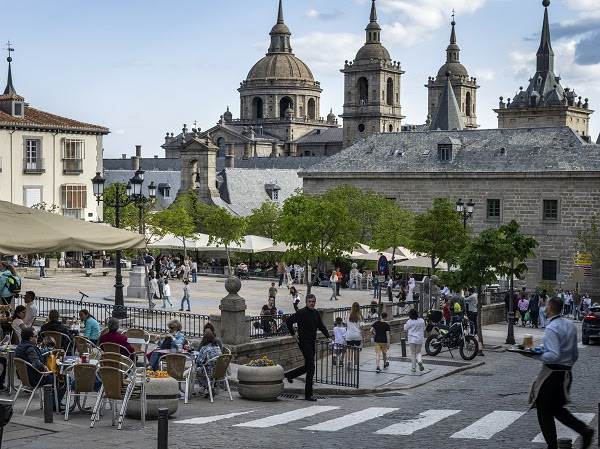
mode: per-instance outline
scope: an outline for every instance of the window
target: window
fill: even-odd
[[[263,118],[263,101],[260,97],[255,97],[252,102],[253,116],[253,118]]]
[[[83,209],[87,207],[87,194],[85,185],[75,185],[67,184],[61,186],[62,194],[62,200],[61,205],[64,210]]]
[[[387,83],[387,89],[386,102],[389,106],[393,105],[393,101],[394,95],[393,97],[394,91],[393,93],[394,88],[394,84],[392,78],[388,78]]]
[[[41,157],[42,153],[42,143],[41,139],[37,139],[25,138],[24,143],[25,148],[24,163],[24,172],[27,173],[44,172],[43,161]]]
[[[358,130],[360,133],[364,133],[366,128],[364,124],[359,124],[358,126]]]
[[[555,260],[542,260],[542,280],[556,281],[557,270],[558,266],[558,262]]]
[[[165,187],[164,190],[164,195],[163,193],[164,198],[170,198],[171,188],[172,187]]]
[[[285,113],[288,108],[293,110],[293,105],[292,101],[289,97],[285,97],[280,100],[280,105],[279,103],[280,109],[280,118],[285,118]]]
[[[471,116],[471,96],[470,92],[467,92],[466,95],[466,116]]]
[[[487,202],[487,218],[489,219],[493,219],[500,218],[500,203],[501,205],[500,199],[488,199]]]
[[[316,107],[315,100],[311,98],[311,99],[308,100],[308,115],[309,119],[315,119],[316,117]]]
[[[276,189],[272,191],[272,193],[271,197],[272,201],[278,201],[279,199],[279,190]]]
[[[543,220],[558,220],[558,200],[543,200]]]
[[[66,173],[81,173],[83,170],[83,160],[85,156],[85,141],[78,139],[62,139],[63,165],[63,171]]]
[[[218,152],[218,157],[225,157],[226,155],[226,143],[224,138],[220,137],[217,141],[217,145],[219,149]]]
[[[14,114],[12,115],[21,117],[24,115],[23,112],[23,103],[21,102],[15,102],[14,105]]]
[[[24,203],[25,207],[31,207],[42,202],[42,186],[34,186],[32,187],[24,187]]]
[[[363,77],[362,77],[358,79],[357,88],[358,86],[358,99],[361,105],[367,104],[368,102],[368,82],[367,78]]]
[[[449,145],[438,145],[438,157],[439,161],[444,162],[451,162],[452,160],[452,147]]]

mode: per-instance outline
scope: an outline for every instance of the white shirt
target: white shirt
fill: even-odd
[[[21,340],[21,333],[22,329],[20,325],[21,324],[25,322],[19,318],[17,318],[12,321],[12,327],[14,331],[18,336],[19,343]]]
[[[347,327],[346,338],[347,341],[352,340],[362,340],[361,327],[363,327],[364,323],[362,320],[358,322],[354,322],[350,321],[349,316],[346,316],[345,323]]]
[[[346,340],[346,338],[347,330],[343,327],[336,326],[333,330],[334,336],[334,343],[337,345],[344,345]]]
[[[170,285],[168,284],[164,284],[163,289],[163,296],[170,297],[171,295]]]
[[[415,285],[415,281],[414,278],[410,277],[408,281],[408,285],[410,290],[414,289]]]
[[[31,302],[27,304],[26,305],[26,315],[24,319],[23,320],[27,327],[32,327],[35,320],[38,315],[38,308],[34,301]]]
[[[404,330],[408,331],[408,343],[423,344],[424,340],[425,324],[424,320],[421,318],[416,319],[418,320],[409,319],[404,326]]]

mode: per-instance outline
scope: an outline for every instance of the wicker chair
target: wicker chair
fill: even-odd
[[[106,342],[99,345],[100,348],[103,353],[117,353],[128,357],[132,355],[132,354],[127,348],[116,343]]]
[[[191,382],[191,376],[193,364],[188,357],[182,354],[165,354],[159,360],[159,365],[164,364],[166,371],[170,377],[174,378],[180,384],[184,383],[184,403],[188,404]]]
[[[15,358],[14,363],[17,374],[22,383],[18,389],[12,402],[15,403],[22,391],[30,392],[31,394],[23,413],[25,415],[30,405],[35,393],[41,386],[42,381],[48,376],[55,374],[51,371],[39,371],[28,362],[19,358]],[[55,404],[58,412],[59,408],[58,395],[56,381],[56,376],[53,376],[53,387]],[[35,385],[30,380],[28,368],[40,374],[40,378]],[[41,390],[40,391],[40,404],[42,404],[43,398]]]
[[[145,340],[145,344],[132,343],[131,345],[134,349],[136,354],[138,357],[138,366],[146,366],[147,364],[146,354],[147,354],[148,347],[151,337],[149,332],[143,329],[139,328],[132,328],[124,330],[123,334],[130,338],[139,338]]]
[[[84,353],[89,353],[91,358],[98,359],[102,351],[99,348],[86,338],[81,336],[74,336],[74,342],[75,348],[80,356]]]
[[[95,383],[98,378],[97,371],[97,364],[81,363],[68,368],[67,375],[67,379],[74,379],[74,386],[72,389],[69,381],[67,382],[66,399],[67,408],[65,406],[65,420],[68,420],[70,408],[71,398],[75,397],[79,398],[84,397],[84,403],[88,393],[92,393],[96,392],[95,387]]]
[[[57,349],[63,349],[67,353],[69,353],[69,349],[72,344],[72,340],[70,336],[66,334],[56,331],[46,331],[38,333],[41,338],[47,337],[51,337],[55,340]],[[63,346],[64,342],[63,341],[64,340],[68,343]]]
[[[223,382],[228,392],[231,402],[233,400],[229,384],[227,371],[232,358],[232,354],[223,354],[208,360],[205,364],[198,365],[198,374],[206,378],[207,380],[209,394],[211,402],[214,402],[213,393],[213,389],[216,382]],[[212,375],[209,375],[206,366],[210,365],[214,361],[215,365]]]

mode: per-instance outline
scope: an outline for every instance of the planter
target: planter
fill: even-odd
[[[178,409],[180,393],[178,381],[170,377],[168,378],[150,378],[146,385],[146,402],[147,404],[146,419],[158,419],[158,407],[164,407],[168,408],[168,416],[173,415]],[[127,409],[126,414],[130,418],[140,419],[141,412],[139,399],[130,399]]]
[[[278,396],[282,394],[284,390],[284,371],[283,367],[279,365],[262,367],[247,366],[243,365],[238,368],[238,392],[243,398],[251,400],[268,401],[272,401],[276,400]]]

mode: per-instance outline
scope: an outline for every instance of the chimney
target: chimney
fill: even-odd
[[[123,160],[127,159],[127,154],[122,154],[122,158]]]
[[[140,158],[137,156],[133,156],[131,157],[132,165],[132,170],[135,171],[139,170],[140,164]]]
[[[142,156],[142,145],[136,145],[136,156],[139,158],[143,157]]]
[[[230,143],[226,144],[226,148],[225,167],[228,168],[234,168],[234,144],[228,144]]]
[[[278,156],[278,146],[277,142],[272,142],[272,144],[271,157],[274,158]]]

